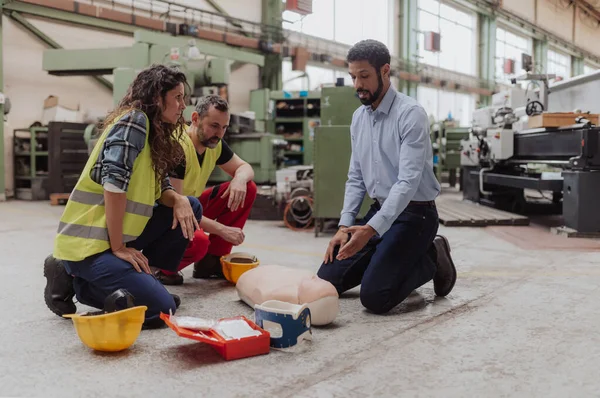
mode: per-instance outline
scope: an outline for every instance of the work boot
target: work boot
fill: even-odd
[[[194,264],[194,268],[193,275],[194,278],[206,279],[213,278],[224,279],[224,275],[222,271],[222,267],[220,261],[220,256],[208,254],[203,258]]]
[[[447,238],[441,235],[439,235],[434,238],[433,247],[435,254],[437,270],[433,279],[435,295],[443,297],[449,294],[454,287],[457,277],[456,269],[450,254],[450,246]]]
[[[171,295],[173,298],[177,309],[179,308],[181,303],[181,299],[178,295],[174,294],[171,294]]]
[[[72,314],[76,312],[76,307],[73,301],[75,294],[73,286],[73,277],[67,273],[62,262],[50,255],[45,259],[44,266],[44,275],[47,279],[47,283],[44,292],[45,303],[52,312],[59,316],[66,314]]]
[[[181,273],[171,274],[166,274],[159,269],[155,271],[154,275],[158,281],[162,283],[164,285],[182,285],[184,281],[184,279]]]

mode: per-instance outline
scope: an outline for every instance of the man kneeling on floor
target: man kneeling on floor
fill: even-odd
[[[210,95],[199,99],[191,118],[193,123],[187,128],[187,134],[182,135],[180,142],[185,154],[185,159],[170,176],[172,185],[179,194],[198,197],[203,209],[203,217],[192,241],[189,245],[179,266],[178,271],[194,263],[193,278],[223,278],[220,261],[220,257],[230,253],[233,245],[238,245],[244,242],[244,234],[242,230],[248,218],[257,193],[252,167],[231,150],[223,138],[229,124],[230,116],[228,103],[219,96]],[[165,285],[179,285],[183,283],[183,277],[180,272],[156,270],[155,277]],[[205,189],[208,179],[217,165],[232,178],[230,181]]]
[[[360,297],[363,306],[375,313],[385,313],[406,299],[412,291],[433,279],[435,294],[442,297],[448,295],[455,284],[456,270],[450,255],[450,248],[446,237],[436,236],[439,224],[435,200],[440,191],[440,186],[433,172],[432,149],[429,132],[429,121],[425,111],[416,100],[397,91],[390,83],[390,53],[384,44],[373,40],[366,40],[358,43],[349,50],[347,57],[350,75],[359,98],[363,105],[354,112],[350,129],[352,151],[339,230],[329,243],[323,263],[318,272],[318,276],[332,283],[340,294],[361,284]],[[375,200],[361,225],[353,225],[366,193]]]

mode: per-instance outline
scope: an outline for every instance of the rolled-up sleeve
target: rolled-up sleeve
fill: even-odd
[[[93,179],[99,182],[102,186],[109,187],[111,191],[119,191],[126,192],[130,181],[135,160],[145,145],[146,133],[146,123],[147,119],[144,113],[137,111],[131,111],[125,115],[116,123],[108,134],[105,141],[102,155],[102,159],[92,172],[97,176],[92,175]]]
[[[165,176],[161,182],[161,193],[169,189],[174,190],[174,189],[170,181],[170,177],[169,176]]]
[[[427,151],[427,145],[430,145],[429,124],[427,115],[421,106],[413,106],[404,113],[399,119],[399,129],[401,137],[401,142],[399,162],[399,170],[397,182],[393,185],[387,198],[379,211],[367,223],[381,236],[387,231],[413,198],[420,183],[426,161]]]

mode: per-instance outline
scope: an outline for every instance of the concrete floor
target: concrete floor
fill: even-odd
[[[0,396],[56,397],[81,396],[182,396],[352,397],[356,396],[397,397],[511,396],[535,397],[596,396],[600,390],[597,367],[600,360],[599,312],[600,292],[600,242],[561,239],[537,227],[439,228],[450,240],[459,275],[455,289],[449,297],[435,300],[431,282],[419,289],[427,305],[414,307],[403,303],[386,316],[371,315],[361,308],[357,288],[341,299],[341,312],[333,325],[313,329],[313,341],[301,344],[292,352],[271,351],[270,355],[226,362],[209,346],[176,336],[170,329],[143,331],[131,350],[113,355],[92,352],[80,342],[70,321],[57,318],[44,306],[42,264],[46,255],[51,252],[57,222],[63,207],[52,207],[46,202],[13,202],[0,203],[0,245],[2,253],[0,287],[3,317],[0,352]],[[276,222],[249,222],[246,229],[247,242],[238,249],[255,253],[263,264],[276,264],[317,269],[330,236],[315,238],[312,232],[291,232]],[[179,314],[216,318],[239,315],[252,316],[251,309],[239,301],[234,288],[227,283],[193,280],[188,268],[184,286],[169,289],[183,297]]]

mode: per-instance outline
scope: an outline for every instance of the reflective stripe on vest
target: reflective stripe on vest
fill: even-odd
[[[104,147],[105,140],[115,125],[116,121],[106,127],[93,149],[61,216],[58,232],[55,238],[53,255],[58,259],[76,262],[110,249],[105,209],[104,190],[101,184],[92,180],[91,172]],[[152,216],[155,203],[160,196],[160,187],[157,176],[153,169],[148,137],[150,133],[150,122],[146,115],[146,134],[144,147],[135,159],[131,173],[128,188],[126,194],[126,209],[122,222],[123,243],[133,241],[140,236]],[[138,110],[131,110],[131,115],[136,112],[142,112]],[[115,120],[121,120],[122,115]]]
[[[96,193],[88,192],[74,189],[71,194],[69,200],[80,203],[88,205],[104,205],[104,195]],[[151,217],[153,213],[153,206],[151,206],[128,199],[126,204],[126,208],[125,210],[127,213],[134,214],[146,217]]]
[[[60,222],[59,224],[58,233],[61,234],[74,237],[77,237],[107,241],[109,240],[107,228],[98,227],[81,225],[77,224],[71,224]],[[126,244],[126,242],[134,241],[137,237],[130,235],[123,234],[123,240]]]

